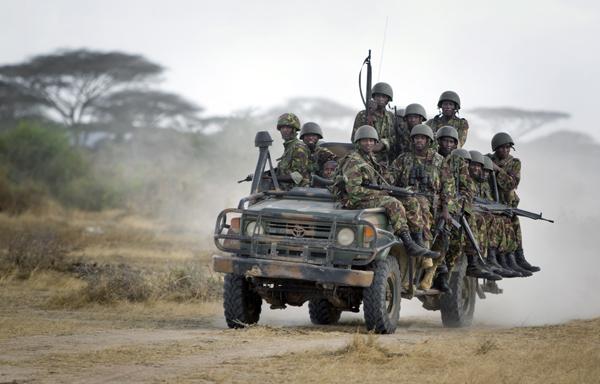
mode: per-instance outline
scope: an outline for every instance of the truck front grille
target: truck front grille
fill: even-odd
[[[284,220],[277,220],[269,219],[266,224],[266,234],[275,236],[303,238],[322,239],[328,239],[330,235],[332,224],[327,222],[307,222]]]

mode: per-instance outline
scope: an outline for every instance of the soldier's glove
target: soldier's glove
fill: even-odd
[[[303,177],[299,172],[295,171],[291,173],[290,176],[295,184],[299,184],[302,182],[303,178]]]

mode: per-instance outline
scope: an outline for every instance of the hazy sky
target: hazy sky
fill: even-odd
[[[0,63],[14,63],[36,54],[49,52],[58,48],[87,48],[140,53],[168,68],[163,85],[166,89],[180,93],[206,108],[206,114],[220,114],[249,107],[269,107],[293,96],[326,96],[357,109],[361,107],[357,86],[357,72],[369,48],[373,50],[374,78],[391,83],[395,91],[395,102],[401,106],[414,102],[422,103],[432,116],[440,92],[447,89],[457,90],[465,108],[480,106],[517,106],[534,109],[554,109],[572,113],[574,117],[562,126],[591,132],[600,140],[600,127],[591,124],[600,90],[600,55],[596,39],[600,34],[600,6],[598,2],[549,0],[541,1],[360,1],[125,1],[64,1],[1,0]]]

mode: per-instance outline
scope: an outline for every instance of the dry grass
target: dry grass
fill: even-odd
[[[600,376],[600,319],[586,321],[577,321],[565,325],[503,330],[474,331],[469,333],[457,332],[450,333],[412,345],[388,340],[395,337],[378,337],[371,335],[354,335],[346,347],[334,352],[324,352],[312,351],[258,359],[249,358],[236,362],[235,370],[228,367],[217,367],[180,378],[180,382],[192,382],[199,380],[234,383],[252,382],[273,383],[285,382],[292,383],[316,382],[337,383],[391,382],[442,383],[597,383]]]

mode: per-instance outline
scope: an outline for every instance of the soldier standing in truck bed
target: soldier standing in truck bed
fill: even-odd
[[[308,186],[309,182],[309,163],[310,151],[302,141],[297,138],[297,134],[300,129],[300,122],[298,117],[292,113],[284,113],[278,118],[277,127],[281,134],[284,144],[284,154],[278,159],[277,170],[277,177],[282,189],[288,190],[295,186]]]
[[[459,139],[458,148],[462,148],[466,142],[469,126],[467,120],[458,116],[457,114],[461,107],[461,102],[457,93],[453,91],[444,91],[440,96],[437,105],[441,112],[433,118],[426,122],[436,134],[438,129],[444,126],[452,126],[457,130]]]
[[[391,159],[393,150],[394,142],[393,132],[394,128],[394,114],[386,109],[389,102],[393,100],[393,91],[391,86],[384,82],[379,82],[374,85],[372,89],[372,94],[373,100],[367,100],[368,110],[363,110],[358,113],[355,119],[351,136],[351,142],[355,143],[355,134],[358,128],[363,125],[368,125],[375,128],[380,139],[373,149],[373,153],[376,160],[387,164]]]
[[[413,126],[424,123],[427,119],[427,115],[425,109],[421,104],[414,103],[406,106],[402,120],[402,122],[396,125],[396,129],[394,141],[395,154],[394,158],[406,152],[410,151],[412,146],[411,133]],[[396,119],[401,119],[397,115]]]

